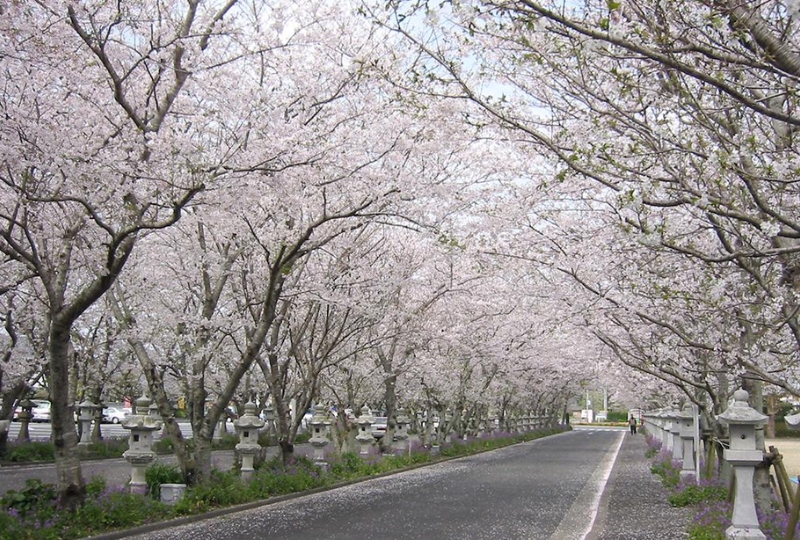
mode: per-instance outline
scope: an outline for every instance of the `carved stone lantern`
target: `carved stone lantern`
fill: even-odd
[[[148,410],[148,414],[152,417],[158,419],[162,418],[161,417],[158,405],[154,400],[149,406]]]
[[[26,398],[19,403],[21,410],[18,415],[18,419],[20,422],[20,428],[16,440],[19,441],[30,442],[29,425],[33,417],[32,411],[34,404],[30,399]]]
[[[145,473],[147,466],[156,459],[156,454],[152,451],[153,433],[162,427],[162,421],[149,416],[150,399],[145,394],[136,401],[133,413],[122,420],[121,424],[123,428],[130,431],[129,440],[129,449],[122,455],[132,466],[130,489],[131,493],[143,494],[147,492]]]
[[[96,417],[96,412],[103,407],[102,406],[94,403],[87,399],[78,405],[79,416],[78,416],[81,426],[81,438],[78,444],[81,447],[85,447],[91,444],[91,426],[93,421]]]
[[[673,405],[670,412],[671,420],[672,420],[670,430],[669,436],[671,439],[672,450],[674,460],[683,461],[683,448],[681,436],[681,431],[682,427],[681,422],[681,411],[679,410],[677,405]]]
[[[329,432],[331,423],[327,415],[325,406],[321,404],[316,404],[313,416],[309,423],[311,427],[312,436],[309,441],[314,449],[314,460],[319,464],[324,464],[324,449],[329,443]]]
[[[393,447],[397,450],[404,451],[407,449],[408,437],[408,432],[411,421],[407,415],[405,409],[400,408],[397,410],[396,421],[396,429],[393,438]]]
[[[369,450],[375,439],[372,434],[371,427],[375,420],[374,416],[368,406],[364,405],[361,410],[360,415],[357,421],[358,431],[356,438],[360,446],[360,455],[369,455]]]
[[[254,457],[261,451],[261,447],[258,441],[258,432],[265,425],[265,421],[255,415],[256,405],[251,402],[247,402],[244,407],[244,414],[233,423],[236,431],[239,436],[240,442],[236,445],[236,449],[242,457],[241,475],[242,479],[246,481],[251,479],[254,471]]]
[[[682,476],[695,474],[695,460],[694,437],[695,432],[694,417],[692,405],[687,403],[683,408],[678,415],[677,421],[680,427],[680,436],[682,452],[682,468],[680,472]]]
[[[724,450],[723,457],[734,469],[736,489],[731,525],[726,531],[726,537],[730,539],[765,539],[766,537],[759,527],[754,498],[754,468],[763,462],[763,451],[756,449],[756,427],[764,425],[768,418],[749,406],[747,402],[749,395],[745,390],[741,389],[734,392],[732,404],[718,417],[721,422],[728,425],[730,436],[730,447]]]
[[[673,452],[674,446],[674,440],[672,434],[673,422],[675,418],[673,410],[671,406],[662,413],[662,417],[664,421],[662,429],[663,433],[663,446],[668,452]]]
[[[664,418],[664,413],[663,409],[657,409],[651,416],[653,420],[653,428],[654,426],[653,434],[656,439],[661,442],[663,447],[665,442],[664,433],[664,429],[663,431],[665,421]]]

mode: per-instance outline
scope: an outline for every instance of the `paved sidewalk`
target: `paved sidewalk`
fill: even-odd
[[[644,436],[640,434],[632,435],[626,434],[616,462],[601,500],[597,518],[592,532],[588,535],[586,540],[675,540],[688,538],[687,528],[691,518],[691,509],[671,507],[667,500],[668,492],[660,482],[660,478],[649,471],[650,461],[644,456],[647,448]]]

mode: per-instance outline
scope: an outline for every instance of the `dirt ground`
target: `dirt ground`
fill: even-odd
[[[800,475],[800,439],[767,439],[765,445],[768,449],[771,445],[776,447],[783,457],[783,461],[789,477],[795,479]]]

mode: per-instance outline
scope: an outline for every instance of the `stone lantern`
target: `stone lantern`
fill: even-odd
[[[314,460],[319,464],[324,464],[324,449],[329,443],[329,432],[331,423],[327,415],[325,406],[318,403],[315,407],[313,416],[309,423],[311,427],[312,436],[309,441],[314,449]]]
[[[254,471],[253,465],[255,455],[261,451],[261,447],[258,441],[258,432],[266,424],[263,420],[255,415],[256,405],[251,402],[247,402],[244,407],[244,414],[233,423],[236,431],[239,436],[240,442],[236,445],[236,449],[242,457],[241,475],[242,479],[246,481],[251,479]]]
[[[680,436],[682,452],[682,468],[679,474],[684,475],[695,474],[695,460],[694,437],[695,431],[693,410],[691,404],[687,403],[678,414],[677,421],[680,427]]]
[[[665,419],[664,418],[664,410],[660,408],[655,411],[652,416],[653,420],[653,425],[654,429],[653,434],[656,439],[662,443],[662,447],[665,443],[664,430]]]
[[[149,416],[150,399],[144,395],[136,401],[133,413],[122,420],[121,424],[123,428],[130,430],[129,441],[129,448],[122,456],[131,464],[132,468],[130,488],[131,493],[143,494],[147,492],[145,473],[147,466],[156,459],[156,454],[152,451],[153,433],[162,428],[162,421]]]
[[[670,412],[672,422],[671,423],[670,432],[668,436],[671,438],[671,442],[674,460],[683,461],[684,458],[683,447],[681,436],[681,412],[677,405],[673,405]]]
[[[368,406],[364,405],[361,410],[360,416],[357,421],[358,429],[358,434],[356,438],[360,446],[360,455],[368,455],[371,446],[375,439],[372,434],[371,427],[375,420]]]
[[[32,410],[34,406],[33,402],[30,399],[26,398],[19,403],[21,410],[18,415],[18,419],[20,422],[20,428],[16,440],[19,441],[30,442],[29,425],[33,417]]]
[[[408,417],[404,408],[398,408],[396,416],[396,429],[393,438],[393,446],[396,450],[405,451],[407,448],[409,426],[411,422],[410,418]]]
[[[663,433],[663,445],[664,449],[672,453],[674,449],[674,441],[672,433],[673,427],[673,423],[675,420],[674,410],[671,406],[662,413],[662,417],[664,421],[662,429]]]
[[[78,416],[81,426],[81,438],[79,444],[78,442],[79,447],[85,447],[91,444],[91,429],[92,421],[95,419],[97,410],[103,407],[87,400],[86,400],[78,405],[79,416]]]
[[[149,406],[148,409],[148,414],[152,417],[156,419],[160,419],[161,417],[158,405],[154,400]]]
[[[733,402],[726,411],[719,415],[718,419],[729,427],[730,445],[724,450],[723,457],[734,469],[736,488],[731,525],[726,531],[726,537],[730,539],[765,539],[766,537],[760,529],[756,513],[753,484],[755,467],[763,462],[763,451],[756,449],[756,427],[766,424],[767,417],[749,406],[747,402],[749,395],[744,389],[738,389],[733,396]]]

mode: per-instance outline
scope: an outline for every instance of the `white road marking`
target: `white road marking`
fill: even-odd
[[[620,432],[616,445],[608,451],[568,510],[555,532],[551,535],[550,540],[584,540],[591,531],[598,513],[600,501],[615,463],[624,439],[624,432]],[[590,519],[587,520],[587,513]]]

